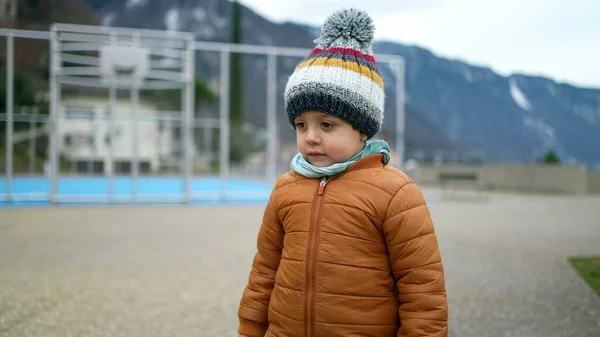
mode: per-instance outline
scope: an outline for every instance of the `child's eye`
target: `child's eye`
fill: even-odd
[[[329,122],[322,122],[321,125],[323,128],[330,128],[334,126],[334,124]]]
[[[305,125],[305,123],[303,122],[296,122],[295,124],[296,128],[303,128]]]

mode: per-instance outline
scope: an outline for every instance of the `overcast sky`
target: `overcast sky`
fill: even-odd
[[[368,11],[373,18],[376,26],[375,39],[383,39],[425,47],[440,56],[461,59],[475,65],[486,66],[501,74],[506,75],[517,72],[549,77],[559,82],[566,82],[574,85],[600,88],[600,0],[402,0],[239,0],[244,4],[268,19],[278,22],[292,21],[320,26],[331,12],[341,8],[353,7]]]

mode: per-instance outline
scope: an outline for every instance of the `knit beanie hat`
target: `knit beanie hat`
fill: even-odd
[[[344,9],[330,15],[322,26],[320,37],[314,41],[316,46],[307,58],[297,65],[286,86],[284,95],[285,107],[290,122],[294,128],[294,119],[303,112],[317,111],[333,115],[347,122],[366,135],[370,139],[380,130],[384,115],[384,103],[385,97],[383,80],[379,73],[372,50],[372,46],[375,27],[370,17],[366,12],[353,9]]]

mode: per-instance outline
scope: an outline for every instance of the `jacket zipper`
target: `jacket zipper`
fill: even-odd
[[[315,326],[314,311],[315,307],[314,298],[315,294],[314,283],[316,264],[316,255],[318,243],[318,239],[320,228],[320,219],[321,203],[326,184],[328,183],[329,179],[328,177],[324,177],[320,182],[315,203],[315,208],[311,224],[311,228],[307,262],[307,281],[305,317],[305,337],[312,337]]]

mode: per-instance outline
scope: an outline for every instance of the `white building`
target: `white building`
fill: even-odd
[[[71,163],[76,172],[89,172],[91,162],[92,171],[97,174],[101,173],[110,174],[113,168],[115,174],[129,174],[133,168],[135,149],[134,147],[137,139],[137,155],[140,173],[156,172],[165,164],[175,164],[172,159],[180,157],[179,144],[175,139],[176,131],[170,123],[161,120],[166,114],[160,113],[156,105],[149,101],[140,100],[138,111],[139,121],[134,125],[132,118],[134,114],[133,107],[129,98],[120,98],[116,100],[114,116],[111,117],[108,98],[92,95],[64,97],[61,103],[61,116],[58,129],[59,144],[60,154]],[[115,166],[110,165],[111,156]]]

